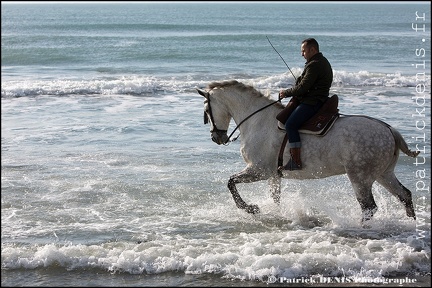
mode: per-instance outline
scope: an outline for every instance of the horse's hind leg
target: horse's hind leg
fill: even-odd
[[[402,185],[396,177],[393,171],[382,175],[377,179],[378,184],[379,183],[391,193],[399,199],[405,206],[407,216],[416,219],[414,208],[412,200],[412,195],[411,191],[406,188],[406,187]]]
[[[362,212],[362,218],[361,222],[363,225],[366,221],[371,220],[378,208],[373,197],[372,190],[372,185],[375,180],[365,176],[363,177],[358,174],[354,173],[348,173],[347,174],[350,180],[355,193],[357,199],[360,205]]]

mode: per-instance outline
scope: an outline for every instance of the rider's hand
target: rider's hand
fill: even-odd
[[[279,93],[279,100],[280,100],[286,97],[285,90],[281,90]]]

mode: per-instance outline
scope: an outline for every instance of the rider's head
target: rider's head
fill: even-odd
[[[319,45],[317,41],[313,38],[308,38],[302,41],[301,49],[301,53],[304,58],[308,61],[316,54],[319,53]]]

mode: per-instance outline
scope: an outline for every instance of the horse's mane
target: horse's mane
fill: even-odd
[[[273,100],[269,97],[271,96],[266,96],[261,92],[256,89],[252,86],[251,85],[247,85],[236,80],[225,80],[227,81],[217,82],[212,82],[206,87],[210,90],[216,88],[222,88],[230,86],[237,86],[236,89],[237,87],[240,91],[244,91],[247,92],[256,97],[261,97],[268,98],[269,100]],[[279,105],[284,106],[279,102],[274,104]]]

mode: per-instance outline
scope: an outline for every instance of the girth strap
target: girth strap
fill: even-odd
[[[283,166],[283,156],[284,152],[288,139],[288,133],[285,133],[285,135],[279,152],[278,159],[278,165],[277,167]],[[278,173],[281,178],[283,176],[282,171],[281,172],[278,168]]]

